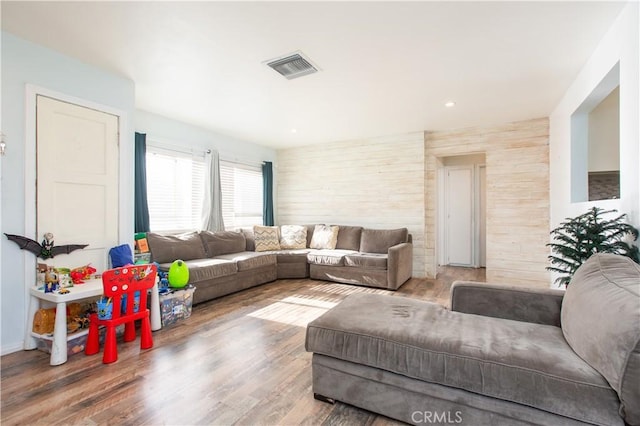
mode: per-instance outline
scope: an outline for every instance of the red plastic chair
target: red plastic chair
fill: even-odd
[[[117,361],[116,327],[125,323],[124,341],[129,342],[136,339],[135,320],[142,320],[140,345],[141,349],[148,349],[153,347],[153,341],[147,304],[147,292],[155,283],[157,272],[155,265],[149,264],[147,265],[134,265],[107,270],[102,275],[104,296],[111,298],[112,305],[111,319],[99,319],[98,314],[94,313],[90,315],[90,324],[85,351],[85,355],[93,355],[99,352],[100,347],[99,336],[99,326],[106,327],[103,363],[107,364]],[[126,307],[123,314],[121,307],[122,300],[126,295]],[[138,305],[136,310],[134,305]]]

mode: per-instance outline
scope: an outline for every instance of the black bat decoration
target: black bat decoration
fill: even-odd
[[[68,254],[75,250],[82,249],[88,246],[87,244],[77,244],[54,246],[53,235],[49,233],[45,234],[45,238],[41,244],[36,241],[26,237],[17,235],[7,234],[5,234],[9,240],[14,242],[18,245],[20,249],[26,250],[32,253],[42,259],[52,258],[59,254]]]

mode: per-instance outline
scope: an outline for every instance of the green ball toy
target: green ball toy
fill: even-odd
[[[168,277],[169,285],[175,288],[182,288],[186,286],[189,280],[189,271],[188,267],[184,261],[180,260],[175,260],[172,264],[169,269]]]

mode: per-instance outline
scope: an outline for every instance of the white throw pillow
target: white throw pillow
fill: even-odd
[[[254,226],[253,229],[254,233],[255,245],[255,251],[257,252],[275,250],[279,250],[280,248],[278,233],[278,227],[272,226]]]
[[[295,225],[282,225],[280,228],[280,241],[279,241],[281,249],[302,249],[306,248],[307,229],[305,226]]]
[[[339,230],[339,226],[316,225],[314,231],[310,245],[310,248],[317,249],[335,249],[337,243],[337,239]]]

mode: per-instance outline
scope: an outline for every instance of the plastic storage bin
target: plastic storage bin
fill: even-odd
[[[170,289],[168,293],[159,294],[161,316],[162,326],[165,327],[175,323],[183,319],[190,317],[192,309],[193,295],[196,289],[194,286],[189,286],[183,289]]]

